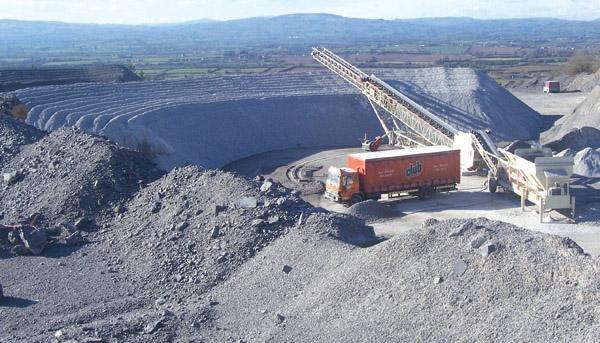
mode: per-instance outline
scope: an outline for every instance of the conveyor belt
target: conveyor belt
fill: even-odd
[[[430,145],[440,145],[453,146],[454,136],[457,132],[455,129],[421,106],[383,81],[374,76],[370,76],[327,49],[318,49],[314,48],[312,52],[313,58],[358,88],[371,101],[381,107],[402,123],[408,128],[420,136],[424,142]]]

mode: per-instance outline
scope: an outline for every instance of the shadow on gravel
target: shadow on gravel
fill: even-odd
[[[30,300],[16,297],[6,296],[1,300],[0,301],[0,307],[26,308],[37,303],[37,301]]]
[[[74,247],[68,246],[63,243],[53,243],[46,248],[42,255],[48,258],[60,258],[68,256],[77,251],[81,246]]]
[[[40,255],[35,255],[27,254],[22,256],[27,257],[40,257],[51,258],[56,259],[66,257],[79,250],[82,246],[71,247],[63,243],[53,243],[48,245]],[[21,256],[14,253],[9,249],[4,249],[0,248],[0,260],[13,258]]]

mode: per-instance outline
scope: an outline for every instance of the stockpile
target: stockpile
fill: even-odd
[[[384,220],[388,218],[396,217],[400,215],[400,214],[390,206],[381,202],[374,200],[367,200],[355,204],[346,209],[345,213],[356,217],[364,220],[367,222],[372,222]]]
[[[35,142],[45,135],[43,132],[23,123],[13,119],[7,115],[0,113],[0,169],[3,169],[4,164],[17,154],[18,154],[22,146]]]
[[[103,138],[86,134],[75,128],[65,128],[53,132],[25,147],[2,167],[3,182],[0,186],[0,218],[7,223],[16,223],[20,221],[34,222],[41,225],[57,225],[63,222],[83,221],[92,226],[106,215],[111,217],[113,211],[120,211],[119,206],[122,201],[145,184],[160,175],[152,163],[139,153],[119,147]],[[28,135],[29,130],[22,130],[20,135]]]
[[[19,170],[19,177],[1,185],[0,201],[4,212],[0,229],[0,282],[4,298],[0,300],[5,320],[0,321],[0,341],[45,342],[50,340],[159,342],[168,341],[361,341],[484,340],[503,339],[513,341],[550,340],[597,341],[598,263],[570,240],[529,231],[486,219],[444,221],[428,220],[425,226],[381,242],[363,220],[352,216],[326,213],[301,201],[297,194],[269,180],[239,178],[232,174],[193,167],[177,168],[159,178],[145,157],[73,128],[62,128],[23,148],[2,170]],[[41,229],[48,241],[37,256],[18,256],[5,245],[15,241],[33,255]],[[18,224],[17,219],[40,214],[35,224]],[[356,215],[366,211],[354,207]]]
[[[20,316],[21,320],[0,322],[0,340],[14,341],[43,342],[53,337],[60,341],[93,339],[144,342],[161,342],[175,337],[180,340],[192,339],[201,326],[208,325],[210,314],[203,306],[215,306],[218,302],[205,296],[206,291],[228,279],[232,273],[279,237],[295,233],[319,240],[325,239],[365,246],[378,242],[372,229],[359,220],[351,217],[325,213],[311,207],[297,198],[297,192],[287,190],[269,180],[247,180],[228,173],[202,170],[196,166],[174,170],[140,190],[113,212],[111,221],[106,220],[101,227],[83,234],[83,239],[76,246],[57,240],[38,257],[8,256],[0,260],[0,269],[7,294],[21,296],[21,300],[11,299],[7,301],[28,304],[23,308],[9,306],[5,312],[7,316]],[[26,299],[37,299],[38,303]]]
[[[552,148],[556,151],[560,151],[569,148],[579,150],[589,147],[597,148],[600,147],[600,110],[600,86],[597,86],[588,96],[585,101],[578,105],[572,113],[565,116],[558,120],[552,128],[541,135],[542,143]]]
[[[366,133],[370,138],[382,133],[382,129],[368,102],[358,91],[333,73],[324,72],[286,73],[234,76],[214,76],[190,79],[112,84],[84,84],[23,89],[14,93],[31,109],[27,122],[43,130],[53,130],[63,126],[74,126],[109,137],[117,143],[142,151],[156,158],[160,167],[166,170],[191,163],[210,168],[219,168],[229,163],[258,153],[289,148],[310,147],[355,146]],[[406,71],[375,71],[375,73],[405,91],[417,101],[460,129],[477,129],[494,128],[492,134],[499,139],[529,139],[539,135],[539,115],[483,74],[467,69],[432,68]]]
[[[591,148],[587,148],[578,152],[574,157],[574,173],[584,176],[593,177],[600,177],[600,149],[595,150]]]
[[[536,139],[541,131],[541,117],[536,111],[526,105],[497,83],[483,72],[467,68],[440,68],[388,69],[373,72],[378,76],[395,88],[401,91],[415,101],[458,129],[464,131],[475,129],[490,129],[492,137],[497,140],[523,140]]]
[[[565,88],[569,91],[591,92],[595,87],[600,85],[600,69],[595,73],[589,74],[583,73],[576,75],[568,84]]]
[[[197,167],[187,167],[174,170],[138,193],[124,207],[124,213],[116,218],[113,225],[118,230],[113,230],[108,238],[120,253],[132,279],[147,285],[152,283],[190,286],[197,290],[206,288],[227,277],[230,271],[251,257],[277,237],[298,225],[300,210],[309,208],[296,195],[268,180],[262,182],[246,180],[224,172],[202,170]]]
[[[600,335],[596,306],[600,284],[597,259],[583,254],[581,248],[568,239],[533,232],[500,222],[477,219],[471,220],[427,221],[425,227],[407,232],[370,248],[363,249],[355,248],[324,238],[317,240],[301,236],[288,235],[273,243],[254,259],[243,265],[233,277],[213,290],[210,295],[218,304],[210,307],[212,319],[197,336],[209,341],[240,340],[248,342],[277,341],[311,342],[322,341],[596,341]],[[281,265],[289,265],[288,272],[282,271]]]

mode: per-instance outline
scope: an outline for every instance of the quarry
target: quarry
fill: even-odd
[[[80,79],[7,88],[1,94],[0,143],[0,342],[169,342],[462,341],[599,341],[600,264],[600,85],[593,76],[562,80],[578,90],[578,103],[570,93],[544,94],[529,84],[500,85],[483,72],[468,68],[358,68],[326,49],[314,49],[312,57],[325,66],[317,70],[143,81],[118,68],[125,78],[111,70],[106,78]],[[435,192],[420,192],[423,185],[374,191],[355,201],[334,201],[324,196],[331,187],[331,166],[347,172],[348,155],[390,156],[403,149],[422,152],[448,139],[465,142],[445,147],[456,154],[457,178],[435,184]],[[405,175],[419,174],[427,165],[423,157]],[[25,115],[15,115],[16,104],[27,110]]]

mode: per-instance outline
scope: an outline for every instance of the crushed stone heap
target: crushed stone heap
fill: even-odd
[[[294,233],[310,238],[331,240],[350,246],[356,245],[367,246],[378,242],[372,228],[354,217],[327,213],[312,207],[298,198],[298,194],[268,180],[249,180],[224,172],[202,170],[196,166],[175,169],[136,193],[113,214],[112,221],[105,221],[102,229],[85,233],[86,242],[75,248],[53,246],[40,256],[11,256],[0,260],[0,267],[8,293],[39,300],[39,304],[22,308],[7,308],[6,316],[20,315],[22,320],[0,322],[0,341],[46,342],[53,336],[81,341],[94,338],[139,342],[164,342],[175,337],[179,340],[190,340],[211,317],[203,305],[214,306],[218,303],[206,297],[206,292],[233,276],[236,269],[255,258],[258,253],[281,238]],[[57,255],[62,256],[56,264]]]
[[[395,88],[399,90],[421,105],[429,109],[435,114],[461,131],[468,131],[474,129],[490,129],[492,138],[501,141],[537,139],[542,128],[540,114],[522,102],[482,71],[478,71],[468,68],[438,68],[394,69],[373,70],[375,74]]]
[[[596,86],[583,102],[577,106],[571,114],[566,115],[557,121],[552,128],[541,135],[542,143],[556,151],[560,151],[570,148],[578,151],[588,147],[596,148],[600,148],[600,86]]]
[[[574,155],[574,173],[580,175],[590,177],[600,177],[600,149],[595,150],[591,148],[585,148]]]
[[[599,315],[596,309],[600,284],[597,259],[582,253],[582,249],[569,239],[533,232],[504,223],[485,219],[467,220],[427,221],[425,227],[407,232],[370,248],[352,248],[334,241],[322,239],[318,241],[289,235],[273,243],[254,259],[242,266],[234,276],[211,292],[211,297],[220,304],[211,308],[211,322],[198,335],[210,341],[221,341],[231,337],[235,340],[252,341],[290,341],[303,342],[326,341],[493,341],[499,338],[508,341],[596,341],[600,336]],[[278,267],[285,264],[293,268],[286,274]]]
[[[3,165],[18,153],[24,145],[32,143],[43,137],[45,133],[31,126],[16,120],[7,115],[0,113],[0,169],[2,169]]]
[[[76,128],[63,128],[47,135],[35,142],[26,146],[2,167],[3,182],[0,186],[0,209],[4,222],[13,223],[35,217],[37,223],[47,225],[57,225],[63,222],[72,222],[84,218],[88,221],[99,219],[113,211],[117,211],[120,203],[144,184],[156,178],[161,174],[150,161],[140,153],[120,147],[101,137],[89,135]],[[27,134],[27,129],[20,134]],[[5,143],[5,136],[0,140]]]

